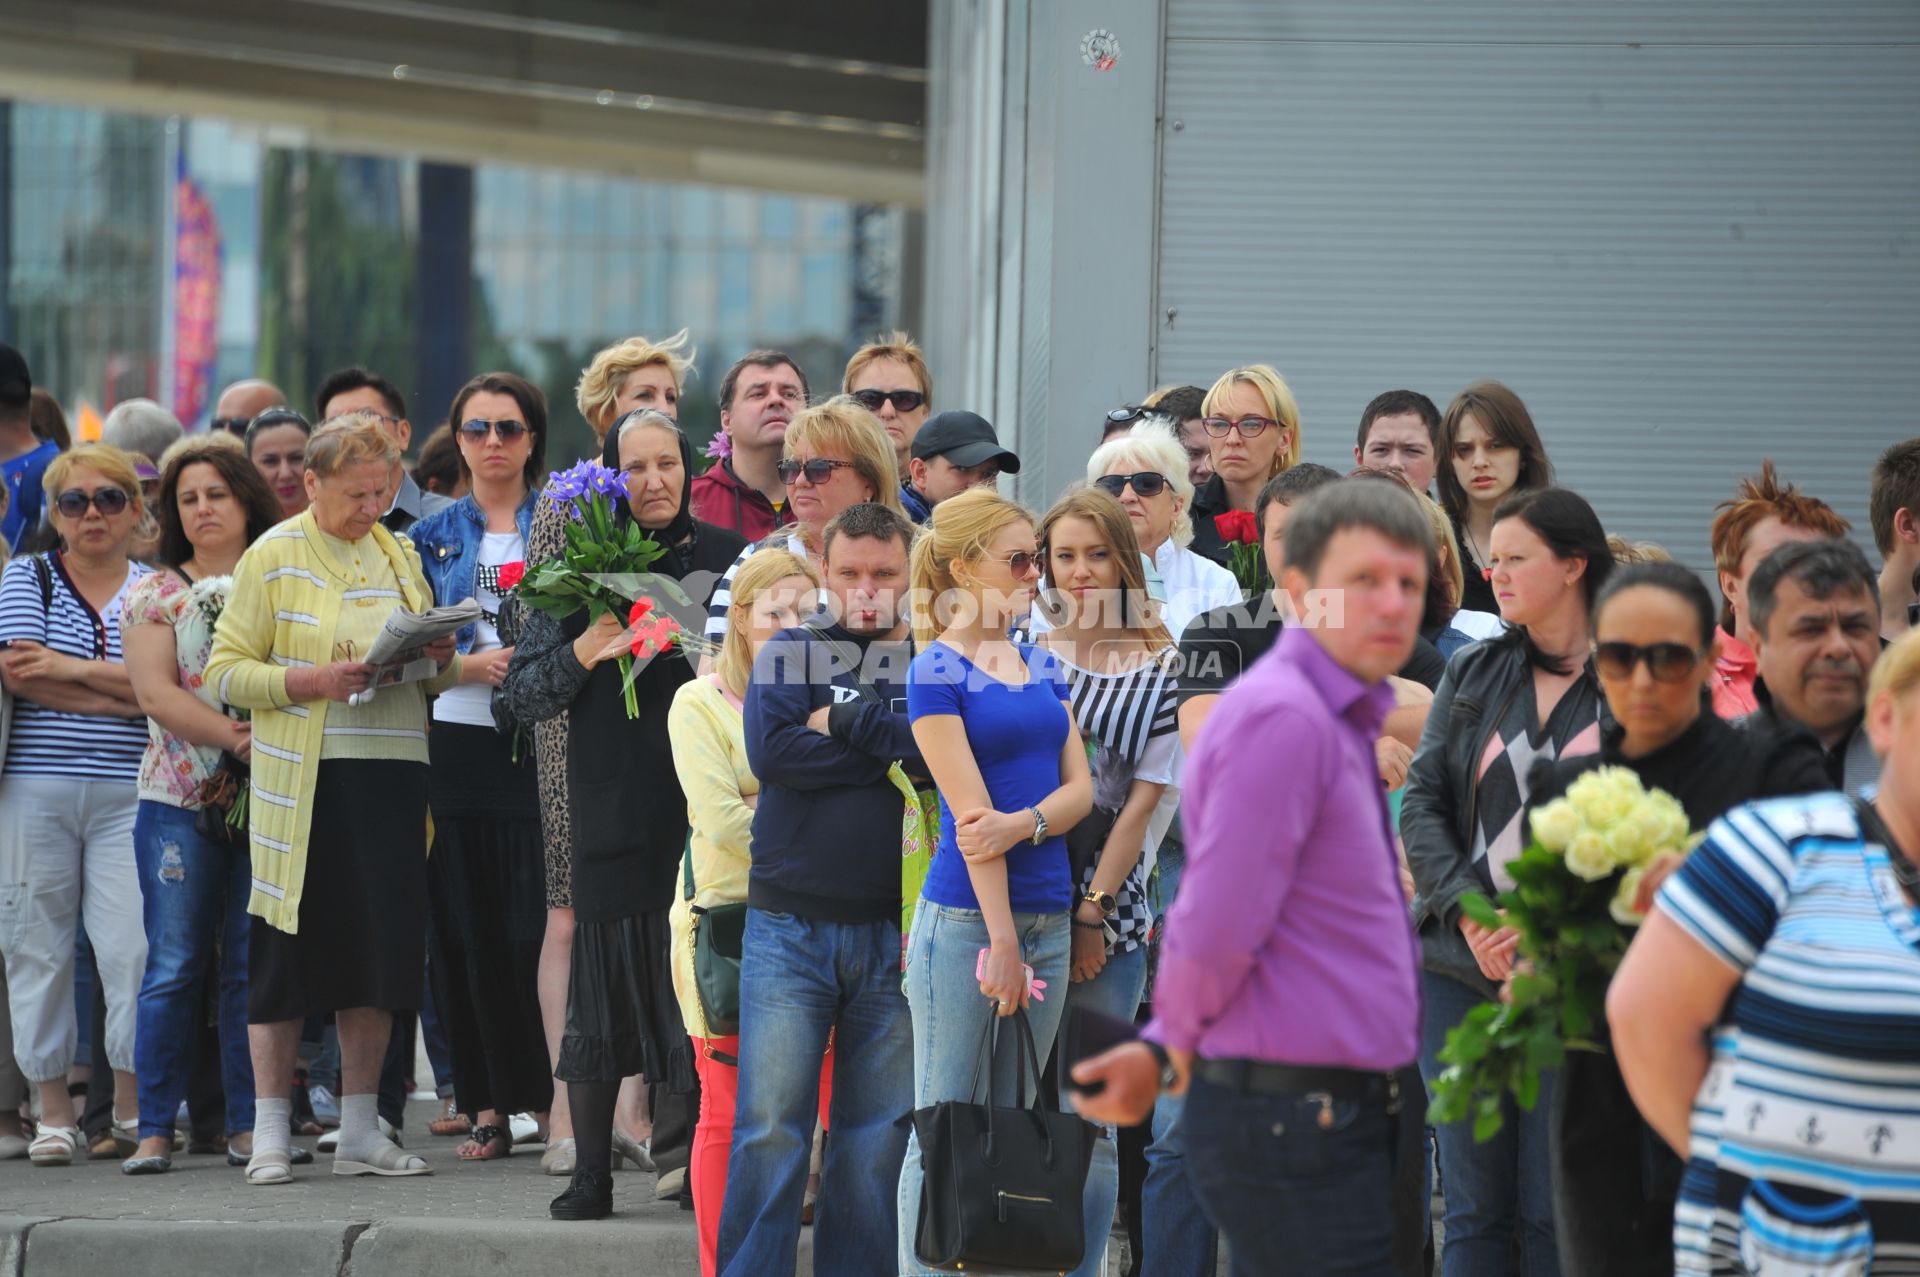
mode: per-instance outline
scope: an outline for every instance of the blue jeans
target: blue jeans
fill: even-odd
[[[979,950],[989,947],[988,930],[980,911],[939,906],[923,899],[917,909],[907,945],[906,997],[912,1009],[914,1109],[949,1100],[984,1101],[984,1094],[970,1094],[988,1022],[996,1014],[975,976]],[[1047,987],[1026,1011],[1041,1062],[1049,1055],[1063,1015],[1069,971],[1070,933],[1068,913],[1016,913],[1012,916],[1025,962]],[[918,1260],[915,1246],[925,1173],[916,1136],[910,1132],[898,1179],[898,1273],[905,1277],[939,1277]],[[1003,1042],[992,1064],[996,1095],[1012,1096],[1018,1068],[1025,1068],[1011,1043]],[[1039,1079],[1030,1077],[1021,1104],[1034,1103]],[[1111,1221],[1112,1194],[1108,1195],[1108,1225]],[[854,1271],[822,1267],[821,1272]],[[862,1272],[887,1271],[879,1266]]]
[[[254,1082],[247,1027],[250,866],[247,855],[210,842],[195,831],[195,812],[144,798],[137,807],[134,838],[148,955],[137,1005],[135,1057],[139,1087],[140,1137],[171,1136],[179,1107],[187,1092],[203,980],[218,955],[218,1026],[228,1136],[253,1130]]]
[[[1512,1273],[1515,1238],[1519,1239],[1519,1277],[1559,1277],[1552,1207],[1549,1134],[1555,1073],[1543,1074],[1539,1099],[1531,1112],[1523,1111],[1509,1098],[1504,1105],[1505,1122],[1499,1134],[1485,1143],[1475,1143],[1470,1120],[1437,1126],[1436,1143],[1444,1206],[1443,1277],[1480,1277]],[[1478,992],[1460,981],[1429,972],[1423,975],[1423,1028],[1420,1070],[1429,1088],[1445,1067],[1436,1059],[1449,1031],[1483,1000]]]
[[[1141,1193],[1143,1272],[1147,1277],[1213,1277],[1217,1267],[1218,1233],[1201,1208],[1188,1175],[1181,1135],[1185,1097],[1163,1095],[1156,1101],[1151,1124],[1152,1141],[1146,1149],[1147,1174]],[[1157,866],[1161,918],[1175,900],[1185,864],[1185,854],[1169,841],[1162,844]]]
[[[1181,1121],[1187,1145],[1187,1166],[1201,1203],[1228,1240],[1233,1277],[1264,1277],[1284,1273],[1313,1274],[1317,1277],[1399,1277],[1392,1260],[1393,1226],[1394,1121],[1384,1101],[1333,1100],[1324,1113],[1320,1101],[1297,1096],[1252,1096],[1196,1078],[1191,1084]]]
[[[897,1230],[894,1193],[912,1105],[913,1031],[900,985],[900,941],[897,923],[828,923],[754,908],[748,911],[743,944],[738,1094],[717,1254],[718,1271],[726,1277],[790,1277],[795,1271],[802,1205],[819,1099],[822,1060],[832,1031],[836,1061],[832,1104],[813,1237],[813,1265],[818,1273],[884,1273],[891,1264]]]
[[[1074,1272],[1074,1277],[1098,1277],[1105,1272],[1104,1261],[1118,1199],[1119,1169],[1115,1127],[1103,1126],[1095,1146],[1083,1197],[1086,1249],[1082,1264]],[[1094,980],[1068,984],[1062,1022],[1077,1005],[1127,1023],[1132,1023],[1145,982],[1147,949],[1142,945],[1129,952],[1114,952]],[[1062,1111],[1074,1111],[1069,1096],[1063,1089]]]

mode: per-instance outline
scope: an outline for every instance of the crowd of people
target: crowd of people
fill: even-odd
[[[516,586],[575,539],[543,392],[510,371],[472,377],[407,466],[414,431],[399,387],[364,367],[325,377],[308,416],[264,380],[228,386],[201,433],[144,399],[116,405],[96,442],[75,442],[18,352],[0,345],[0,705],[0,1159],[118,1158],[127,1175],[164,1175],[180,1155],[223,1154],[248,1185],[282,1185],[326,1151],[335,1175],[429,1175],[404,1105],[425,1091],[461,1162],[497,1161],[537,1142],[556,1220],[605,1218],[624,1162],[694,1213],[704,1277],[792,1273],[803,1227],[822,1274],[931,1274],[954,1155],[922,1116],[991,1097],[1090,1119],[1078,1208],[1005,1190],[982,1210],[1054,1238],[1096,1275],[1121,1224],[1137,1275],[1201,1277],[1224,1239],[1235,1274],[1898,1273],[1920,1262],[1920,587],[1920,437],[1862,461],[1878,570],[1832,507],[1757,458],[1717,506],[1708,547],[1636,543],[1556,478],[1547,438],[1512,388],[1481,381],[1447,402],[1390,389],[1362,409],[1349,474],[1303,460],[1302,414],[1283,376],[1264,364],[1157,391],[1087,424],[1087,469],[1039,512],[1000,493],[1022,461],[978,412],[941,408],[920,347],[896,333],[857,350],[827,395],[782,351],[749,352],[719,381],[720,432],[702,457],[677,417],[694,355],[686,333],[614,343],[580,373],[575,406],[620,484],[612,525],[658,548],[639,591],[685,627],[679,646],[636,653],[636,618],[529,606]],[[1484,1140],[1468,1124],[1425,1121],[1448,1033],[1525,970],[1516,929],[1478,923],[1463,901],[1509,889],[1534,810],[1599,766],[1624,767],[1680,802],[1699,845],[1666,848],[1640,884],[1647,917],[1610,988],[1608,1021]],[[426,648],[424,678],[377,687],[368,654],[390,615],[473,601],[479,617]]]

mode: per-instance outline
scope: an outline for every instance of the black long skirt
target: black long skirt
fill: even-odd
[[[440,722],[430,731],[430,794],[435,834],[428,870],[432,925],[429,962],[437,1008],[448,1039],[455,1097],[462,1112],[543,1112],[552,1104],[552,1073],[538,1000],[537,973],[546,924],[544,865],[534,763],[530,755],[514,763],[512,739],[491,728]]]
[[[296,934],[289,934],[253,917],[249,953],[249,1023],[276,1023],[353,1008],[414,1012],[421,1008],[427,932],[426,822],[428,769],[425,764],[387,760],[336,759],[319,762]]]
[[[670,967],[668,910],[662,909],[599,922],[577,922],[572,950],[566,1026],[555,1076],[569,1082],[610,1081],[638,1074],[667,1083],[672,1090],[685,1091],[691,1086],[691,1062],[684,1025],[673,992]]]

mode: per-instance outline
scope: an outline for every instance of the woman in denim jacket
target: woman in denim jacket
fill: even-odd
[[[465,1161],[508,1157],[513,1144],[506,1117],[528,1111],[543,1123],[554,1092],[536,988],[538,960],[545,929],[544,865],[532,750],[496,728],[492,700],[512,653],[497,629],[500,604],[524,570],[525,549],[544,460],[546,405],[541,391],[515,375],[491,372],[474,378],[455,396],[450,415],[470,493],[409,529],[439,605],[475,598],[483,608],[483,619],[460,630],[455,641],[464,658],[462,682],[437,698],[432,710],[430,796],[435,831],[429,874],[432,925],[429,956],[434,996],[450,1042],[456,1104],[476,1125],[457,1155]]]

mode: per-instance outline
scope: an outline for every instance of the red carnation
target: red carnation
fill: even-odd
[[[519,585],[525,574],[525,561],[517,561],[500,565],[497,574],[497,588],[500,593],[511,591]]]
[[[1256,545],[1260,539],[1257,521],[1252,512],[1235,510],[1214,516],[1215,529],[1224,542]]]

